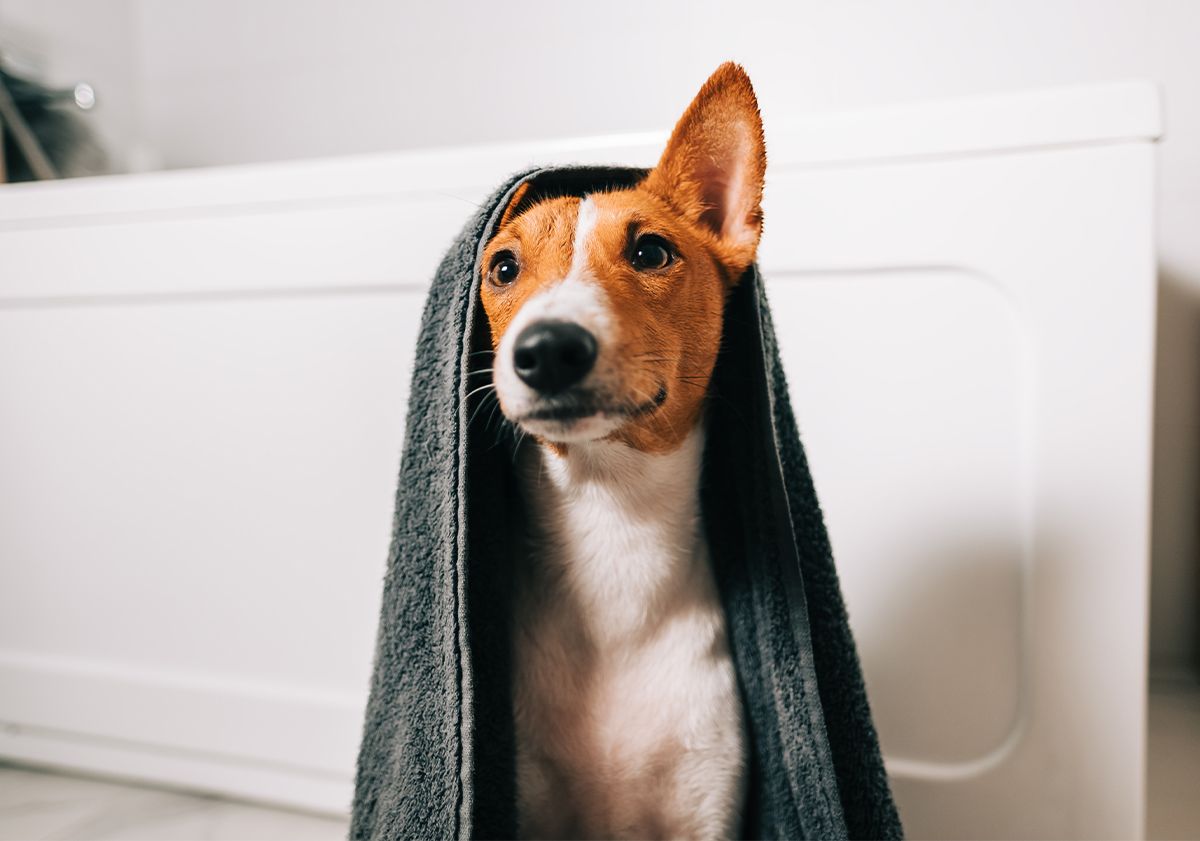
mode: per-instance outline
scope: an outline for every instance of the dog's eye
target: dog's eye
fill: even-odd
[[[490,275],[492,282],[498,285],[506,285],[515,281],[520,271],[520,267],[514,255],[510,252],[505,251],[497,254],[493,261]]]
[[[633,246],[631,261],[634,267],[640,270],[659,270],[671,265],[675,258],[671,245],[663,237],[652,234],[646,234],[637,239]]]

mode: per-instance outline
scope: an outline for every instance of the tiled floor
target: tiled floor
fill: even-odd
[[[45,839],[148,841],[330,841],[346,837],[347,821],[205,797],[0,765],[0,841],[31,841]],[[1149,737],[1150,748],[1148,834],[1149,839],[1200,839],[1200,687],[1189,683],[1156,684],[1151,694]]]
[[[46,839],[146,841],[332,841],[347,837],[347,821],[226,801],[220,799],[0,765],[0,840],[5,841],[30,841]]]

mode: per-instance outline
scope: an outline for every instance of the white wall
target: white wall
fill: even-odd
[[[1200,491],[1200,53],[1200,3],[1184,0],[1063,0],[739,3],[614,1],[599,5],[537,0],[469,4],[312,0],[0,0],[0,44],[36,35],[55,68],[90,69],[64,57],[93,55],[106,133],[137,150],[128,166],[145,166],[148,149],[170,168],[393,149],[666,127],[714,65],[730,57],[747,65],[760,93],[767,126],[799,113],[980,92],[1139,78],[1158,80],[1165,89],[1168,130],[1160,155],[1160,321],[1152,601],[1152,651],[1157,667],[1171,671],[1196,662]],[[82,19],[87,19],[92,38],[78,39]],[[100,72],[110,73],[114,89],[105,91]]]

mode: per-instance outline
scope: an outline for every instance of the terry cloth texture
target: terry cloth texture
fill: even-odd
[[[534,195],[573,194],[631,185],[645,174],[637,169],[566,168],[522,172],[502,185],[456,238],[432,282],[417,344],[390,555],[384,588],[375,667],[360,754],[350,837],[354,839],[503,838],[515,835],[515,763],[509,679],[508,589],[521,517],[511,445],[501,440],[468,392],[487,382],[488,328],[479,303],[478,257],[518,184],[532,180]],[[901,838],[902,831],[886,777],[824,524],[794,419],[761,279],[751,267],[727,302],[723,346],[713,375],[701,501],[749,729],[750,786],[741,834],[749,838]]]

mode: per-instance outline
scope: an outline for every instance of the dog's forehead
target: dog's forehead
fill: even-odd
[[[503,226],[497,235],[497,240],[515,237],[523,242],[573,241],[581,216],[581,210],[586,202],[587,210],[584,216],[589,235],[610,230],[615,227],[623,231],[629,222],[644,217],[649,210],[649,198],[634,188],[593,193],[580,197],[558,197],[542,199],[521,210],[518,215]]]
[[[539,201],[524,211],[516,220],[522,232],[527,231],[536,235],[570,235],[575,226],[582,199],[578,197],[559,197]]]

